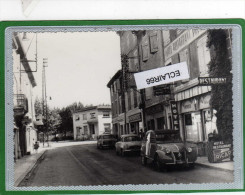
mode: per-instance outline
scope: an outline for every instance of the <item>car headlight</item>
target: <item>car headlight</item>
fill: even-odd
[[[187,148],[187,150],[189,153],[192,152],[192,148]]]
[[[166,149],[165,151],[168,155],[171,151],[169,149]]]

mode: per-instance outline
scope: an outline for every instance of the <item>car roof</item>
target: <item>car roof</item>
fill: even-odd
[[[134,136],[138,137],[138,135],[136,134],[125,134],[120,137],[127,137]]]

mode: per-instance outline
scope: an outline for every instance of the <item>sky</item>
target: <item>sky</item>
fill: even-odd
[[[46,70],[47,93],[48,98],[48,105],[51,107],[63,107],[79,101],[85,105],[110,104],[110,92],[106,85],[112,77],[120,68],[120,43],[119,36],[114,32],[87,32],[65,33],[39,33],[37,41],[38,50],[38,72],[34,74],[37,84],[37,85],[34,89],[35,96],[42,97],[42,68],[43,58],[48,58],[48,66]],[[35,53],[35,42],[34,40],[28,52],[29,57]],[[31,41],[32,34],[27,34]]]

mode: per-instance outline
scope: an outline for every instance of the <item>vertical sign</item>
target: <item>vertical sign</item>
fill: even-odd
[[[174,130],[179,130],[179,119],[177,106],[177,102],[175,101],[170,101],[171,107],[172,116],[173,120],[173,124]]]

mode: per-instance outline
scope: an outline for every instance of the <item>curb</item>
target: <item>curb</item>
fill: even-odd
[[[25,174],[24,174],[18,178],[15,182],[15,186],[20,187],[20,184],[25,180],[29,178],[31,174],[34,170],[40,161],[41,162],[44,158],[44,154],[45,154],[47,150],[43,150],[45,151],[39,156],[41,157],[38,157],[33,165],[29,167]]]
[[[216,167],[206,164],[196,162],[194,163],[198,166],[209,168],[223,171],[228,172],[234,172],[234,170],[227,169],[218,167]]]

